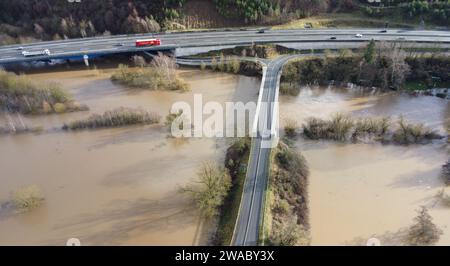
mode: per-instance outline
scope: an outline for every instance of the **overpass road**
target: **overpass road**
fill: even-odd
[[[268,30],[261,34],[256,30],[234,31],[221,31],[178,33],[128,35],[94,37],[90,38],[42,42],[19,45],[0,46],[0,64],[52,59],[64,59],[86,55],[101,55],[132,52],[171,49],[226,46],[241,45],[248,45],[256,43],[307,43],[309,48],[316,48],[321,43],[333,44],[338,48],[344,47],[348,48],[348,43],[356,45],[373,39],[383,41],[392,41],[399,40],[419,44],[442,45],[450,47],[450,31],[435,31],[391,29],[384,33],[379,29],[301,29],[297,30]],[[135,40],[143,38],[159,38],[162,42],[162,46],[139,48],[135,46]],[[47,49],[51,51],[51,56],[23,57],[20,47],[27,51],[36,51]],[[361,38],[354,37],[358,33],[362,34]]]

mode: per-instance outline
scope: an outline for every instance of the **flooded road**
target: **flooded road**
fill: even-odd
[[[7,202],[11,191],[27,185],[36,185],[42,190],[45,200],[42,206],[28,213],[20,214],[5,214],[0,211],[0,245],[64,245],[69,238],[79,238],[83,245],[191,245],[206,244],[214,228],[209,224],[201,223],[197,210],[186,197],[179,193],[179,188],[192,180],[203,162],[212,161],[222,164],[227,144],[225,140],[201,138],[183,140],[168,138],[168,130],[161,125],[141,126],[74,132],[48,131],[53,128],[60,128],[65,122],[86,117],[93,113],[100,113],[118,107],[139,107],[159,113],[164,119],[173,102],[182,100],[192,104],[194,92],[202,94],[205,101],[212,100],[222,103],[236,99],[244,100],[256,100],[258,91],[259,79],[192,70],[180,70],[180,75],[191,85],[192,91],[185,93],[128,89],[114,84],[109,79],[112,70],[92,71],[85,70],[35,74],[28,75],[35,81],[51,80],[59,82],[72,93],[77,101],[90,107],[90,111],[46,116],[27,116],[23,119],[28,126],[41,126],[45,129],[43,134],[26,134],[0,137],[0,202]]]
[[[438,244],[450,245],[450,209],[437,205],[435,195],[444,187],[440,176],[441,166],[448,159],[449,151],[444,142],[426,145],[399,146],[375,144],[341,144],[334,142],[305,140],[300,138],[296,144],[307,160],[311,170],[309,191],[310,203],[310,220],[313,245],[336,245],[365,243],[370,237],[376,236],[384,240],[389,238],[388,244],[400,244],[395,233],[411,225],[418,209],[422,206],[427,206],[435,222],[444,232]],[[450,110],[448,101],[433,97],[413,97],[408,95],[368,93],[353,89],[317,88],[305,88],[298,97],[281,97],[280,112],[282,116],[294,119],[301,125],[308,116],[329,118],[331,114],[338,112],[348,113],[354,116],[390,116],[394,119],[402,115],[409,121],[422,123],[445,134],[450,118]]]

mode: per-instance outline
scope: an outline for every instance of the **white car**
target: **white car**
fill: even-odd
[[[26,57],[37,56],[42,56],[47,55],[47,56],[51,55],[51,53],[49,49],[43,49],[45,50],[37,51],[22,51],[22,55]]]
[[[354,36],[357,38],[362,38],[363,36],[363,35],[359,33]]]

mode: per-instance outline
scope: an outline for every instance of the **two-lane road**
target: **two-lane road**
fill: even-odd
[[[232,244],[239,246],[258,245],[260,224],[264,213],[264,208],[265,192],[267,185],[269,173],[269,167],[272,138],[273,136],[272,127],[278,118],[275,110],[279,83],[279,74],[283,65],[289,60],[302,55],[289,55],[287,56],[282,56],[272,61],[268,64],[262,86],[261,107],[258,119],[258,125],[257,137],[253,138],[251,146],[251,151],[244,188],[244,193],[242,197],[239,213],[234,232]]]

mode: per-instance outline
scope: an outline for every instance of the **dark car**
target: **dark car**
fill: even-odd
[[[334,36],[330,37],[331,40],[335,40],[338,39]]]
[[[381,33],[386,33],[387,31],[388,30],[384,29],[379,32]]]
[[[260,29],[256,32],[261,33],[265,33],[265,29]]]

